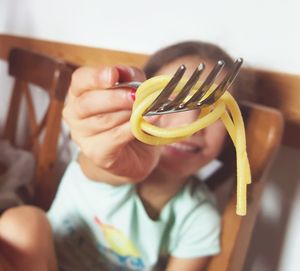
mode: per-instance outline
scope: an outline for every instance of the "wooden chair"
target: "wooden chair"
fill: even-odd
[[[252,231],[259,208],[261,194],[264,188],[266,180],[266,176],[272,160],[280,143],[283,129],[283,119],[281,114],[278,110],[267,107],[249,103],[245,103],[242,107],[243,115],[246,123],[247,141],[248,152],[250,161],[253,178],[253,183],[249,186],[248,197],[248,214],[244,217],[240,217],[235,214],[235,205],[236,201],[234,196],[235,188],[231,188],[232,194],[229,194],[229,199],[225,201],[224,210],[222,214],[223,227],[221,239],[222,251],[220,254],[212,258],[207,268],[208,271],[238,271],[243,270],[243,265]],[[81,46],[70,44],[3,35],[0,35],[0,41],[2,41],[2,46],[0,46],[0,57],[5,59],[6,53],[12,46],[20,45],[25,48],[33,48],[37,51],[55,56],[62,56],[67,60],[80,65],[96,65],[100,64],[111,65],[120,64],[131,65],[141,67],[148,57],[147,55]],[[222,185],[222,181],[226,180],[228,176],[234,176],[235,166],[235,158],[232,154],[232,150],[228,147],[221,157],[225,165],[210,178],[215,181],[209,183],[213,190],[217,190]],[[265,87],[258,86],[259,91],[263,91]],[[258,72],[258,76],[264,76],[264,73]],[[274,78],[277,78],[276,73],[274,73]],[[264,102],[262,98],[259,102]],[[286,90],[283,86],[282,91]]]
[[[257,81],[257,94],[258,102],[268,106],[277,108],[281,111],[284,117],[285,121],[285,127],[283,137],[283,144],[292,148],[300,150],[300,79],[300,74],[292,74],[278,73],[271,71],[258,70],[254,70]]]
[[[253,183],[248,186],[248,209],[246,217],[240,217],[235,214],[236,199],[234,186],[227,201],[226,199],[222,217],[221,253],[212,258],[206,271],[239,271],[243,270],[243,266],[251,236],[260,204],[261,195],[267,179],[266,175],[269,167],[281,141],[283,130],[283,119],[282,115],[278,110],[264,106],[251,103],[244,103],[241,108],[246,126],[247,149],[251,170]],[[208,184],[214,192],[230,176],[234,176],[236,165],[232,144],[224,150],[221,159],[225,165],[208,180]],[[221,194],[222,198],[226,195]]]
[[[33,182],[35,190],[35,195],[40,195],[40,199],[45,196],[45,180],[48,176],[57,158],[57,147],[61,124],[61,114],[71,75],[72,69],[63,60],[32,52],[28,50],[17,48],[10,49],[8,60],[9,70],[9,74],[15,78],[15,81],[3,135],[2,137],[9,140],[13,145],[17,145],[18,117],[25,112],[20,111],[22,97],[24,98],[27,109],[27,119],[28,129],[26,128],[27,135],[21,134],[27,138],[20,147],[33,152],[36,159],[36,168]],[[33,85],[39,87],[38,91],[42,90],[48,94],[49,100],[48,106],[40,122],[37,121],[36,107],[33,102],[33,91],[37,92],[37,88],[32,88]]]

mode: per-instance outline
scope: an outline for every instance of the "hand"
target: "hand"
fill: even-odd
[[[122,66],[120,67],[102,67],[98,68],[86,67],[80,68],[74,72],[69,90],[68,99],[65,107],[63,111],[63,116],[70,128],[71,135],[73,139],[79,146],[82,152],[81,159],[79,160],[84,172],[93,179],[99,180],[111,183],[135,182],[140,181],[147,177],[157,164],[159,159],[159,149],[155,147],[147,145],[136,140],[132,134],[129,123],[133,102],[129,91],[124,89],[106,89],[112,86],[117,82],[128,81],[143,81],[145,77],[142,71],[129,67]]]

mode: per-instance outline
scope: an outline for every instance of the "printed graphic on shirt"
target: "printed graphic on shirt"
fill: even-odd
[[[113,261],[119,265],[129,268],[133,270],[142,270],[145,266],[139,252],[134,245],[130,239],[121,231],[117,229],[111,225],[102,223],[98,217],[95,217],[95,221],[98,225],[102,233],[106,243],[106,247],[102,247],[103,251],[109,259]]]
[[[61,220],[59,229],[56,227],[55,236],[55,243],[59,266],[59,270],[72,271],[90,271],[94,270],[109,271],[120,271],[117,265],[111,263],[102,251],[98,241],[94,234],[84,221],[79,217],[74,215],[69,218],[65,218]]]

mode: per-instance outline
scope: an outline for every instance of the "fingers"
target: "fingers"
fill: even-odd
[[[78,142],[77,142],[80,147],[81,151],[95,163],[95,164],[105,168],[111,166],[108,164],[112,161],[114,161],[118,154],[127,143],[134,139],[134,137],[131,132],[130,124],[127,121],[123,124],[115,127],[109,130],[102,133],[96,134],[94,136],[79,138]],[[99,154],[99,150],[101,150],[101,155]],[[73,140],[76,142],[77,138]]]
[[[109,130],[121,125],[129,121],[131,113],[132,112],[128,110],[126,111],[122,110],[124,111],[118,111],[113,113],[109,113],[101,114],[84,119],[85,120],[71,119],[68,123],[68,125],[73,129],[71,130],[76,131],[78,132],[74,134],[79,134],[80,137],[87,137],[102,133]]]
[[[71,117],[81,119],[101,114],[105,112],[108,113],[121,110],[127,110],[132,108],[133,102],[130,92],[128,90],[116,89],[104,89],[112,86],[119,80],[131,81],[134,80],[142,81],[145,77],[143,72],[136,68],[124,66],[119,66],[115,67],[101,67],[97,68],[89,67],[82,67],[76,70],[73,75],[69,92],[68,101],[64,110],[63,114],[66,120]]]
[[[81,67],[73,73],[69,90],[69,95],[79,96],[83,93],[88,90],[97,89],[102,89],[109,88],[117,82],[119,78],[119,73],[117,69],[113,67],[101,67],[97,68],[91,67]]]
[[[69,95],[80,96],[86,91],[96,89],[104,89],[108,88],[112,86],[117,82],[141,81],[141,82],[145,80],[145,74],[139,69],[134,67],[122,66],[113,67],[97,67],[99,68],[91,67],[82,67],[78,69],[73,73],[71,82],[69,90]]]
[[[69,100],[63,111],[64,118],[71,117],[82,119],[95,115],[101,114],[105,112],[108,113],[121,110],[131,110],[133,103],[129,90],[113,89],[115,90],[93,90],[85,93],[80,96],[73,99]]]
[[[128,158],[137,156],[131,151],[129,156],[126,150],[131,149],[127,146],[131,142],[135,142],[129,122],[133,103],[129,89],[108,89],[120,81],[143,81],[145,78],[143,72],[135,68],[122,66],[115,67],[100,67],[96,68],[90,67],[83,67],[76,70],[73,74],[69,91],[69,96],[63,111],[63,117],[70,127],[70,132],[73,140],[77,143],[84,154],[95,162],[100,167],[106,167],[110,162],[106,161],[118,161],[121,154]],[[121,157],[119,161],[123,162]]]

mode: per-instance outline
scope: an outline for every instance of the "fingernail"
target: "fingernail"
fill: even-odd
[[[136,100],[136,89],[131,89],[130,92],[131,99],[134,101]]]

